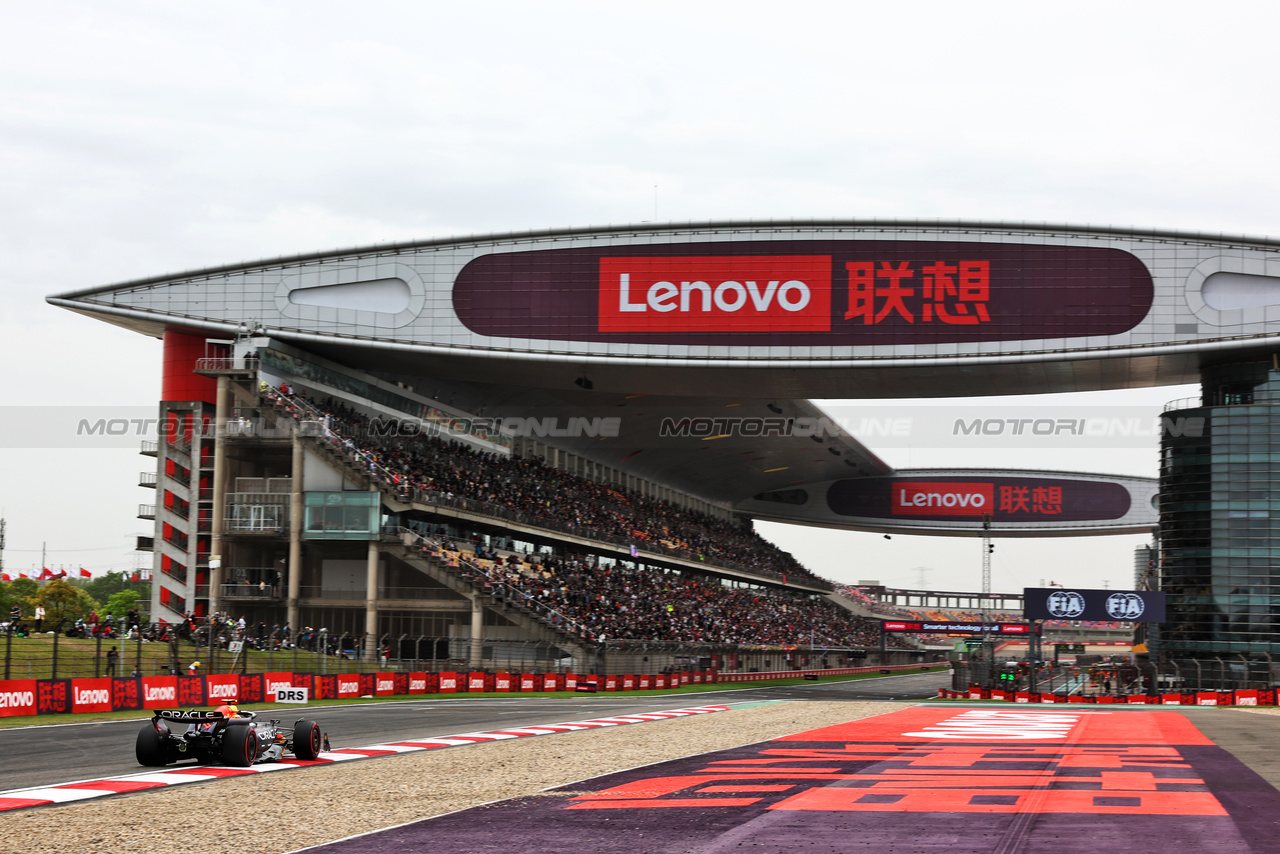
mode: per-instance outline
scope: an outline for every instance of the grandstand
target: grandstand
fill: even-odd
[[[155,613],[174,621],[215,612],[256,623],[353,638],[352,655],[418,659],[425,642],[437,667],[491,668],[514,647],[535,646],[544,669],[651,672],[707,661],[724,671],[844,666],[873,656],[886,662],[933,660],[908,639],[890,638],[882,651],[878,623],[833,593],[832,586],[743,524],[648,485],[639,489],[555,467],[493,436],[402,429],[403,410],[391,415],[374,395],[268,372],[262,365],[280,357],[252,342],[236,342],[238,355],[197,358],[193,375],[220,379],[220,395],[232,400],[224,432],[208,429],[187,401],[165,411],[164,440],[157,446],[163,514],[190,518],[190,507],[203,505],[195,540],[177,540],[172,524],[160,530]],[[212,487],[220,443],[228,488],[219,503]],[[212,553],[213,508],[224,507],[216,556]],[[286,572],[294,549],[302,571]],[[213,569],[221,570],[222,583],[208,587]]]
[[[1250,600],[1226,621],[1198,594],[1218,571],[1191,558],[1236,529],[1212,525],[1194,484],[1167,472],[1170,487],[1187,487],[1181,503],[1160,500],[1157,480],[1084,472],[946,469],[898,472],[806,398],[942,397],[1078,391],[1206,380],[1213,395],[1166,412],[1166,459],[1198,459],[1207,420],[1226,408],[1270,401],[1234,391],[1274,372],[1272,334],[1260,309],[1235,303],[1272,285],[1273,242],[1243,238],[1053,225],[884,221],[800,221],[621,226],[458,238],[304,254],[95,287],[50,297],[50,303],[165,341],[159,436],[141,449],[156,462],[138,481],[157,495],[139,514],[154,521],[152,615],[172,622],[224,612],[296,632],[321,629],[360,640],[351,650],[368,659],[409,640],[478,668],[505,644],[541,645],[548,664],[637,650],[651,668],[707,655],[800,660],[817,654],[918,660],[930,654],[906,639],[896,651],[874,631],[876,616],[752,531],[755,518],[856,530],[972,537],[1050,537],[1153,531],[1161,514],[1180,513],[1145,580],[1169,590],[1170,625],[1150,642],[1196,655],[1269,649],[1270,617]],[[962,425],[966,435],[1086,429],[1081,420],[986,419]],[[917,610],[950,614],[970,606],[940,602]],[[1110,627],[1066,625],[1062,633],[1108,631]]]

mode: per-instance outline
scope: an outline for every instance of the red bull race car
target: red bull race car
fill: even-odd
[[[314,760],[328,744],[316,721],[300,719],[290,728],[280,726],[279,720],[259,720],[255,712],[240,709],[235,705],[223,705],[214,710],[157,710],[151,720],[138,733],[135,750],[137,760],[142,766],[157,767],[190,758],[206,763],[243,767],[280,759],[286,750],[301,760]],[[171,728],[174,724],[187,726],[180,733]]]

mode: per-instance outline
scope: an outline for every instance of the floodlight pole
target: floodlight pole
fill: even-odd
[[[991,592],[991,553],[993,549],[990,536],[991,514],[983,514],[982,560],[982,596],[989,596]]]

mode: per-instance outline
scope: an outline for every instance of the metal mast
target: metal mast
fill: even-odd
[[[994,547],[991,541],[990,532],[991,514],[984,514],[983,521],[982,554],[982,584],[981,591],[984,597],[991,593],[991,554]]]

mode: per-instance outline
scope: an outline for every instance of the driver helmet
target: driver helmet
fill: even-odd
[[[221,713],[224,717],[231,718],[238,717],[238,706],[234,704],[222,704],[215,710]]]

